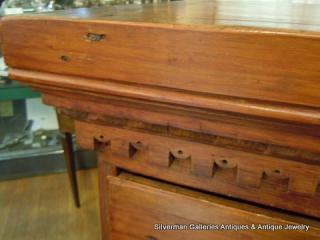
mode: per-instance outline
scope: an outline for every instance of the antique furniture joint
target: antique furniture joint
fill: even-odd
[[[84,9],[45,15],[37,15],[4,18],[1,28],[5,59],[10,68],[10,77],[33,87],[41,92],[44,103],[54,106],[64,115],[74,119],[78,143],[81,147],[96,150],[99,158],[100,207],[103,239],[286,239],[320,239],[320,66],[319,3],[308,4],[289,2],[265,1],[257,4],[247,0],[233,1],[188,0],[190,1],[134,6],[121,6],[89,10]],[[189,226],[200,223],[220,226],[224,224],[242,228],[237,231],[206,230],[194,231]],[[160,226],[181,223],[181,230],[162,231]],[[276,231],[255,230],[258,225],[282,226]],[[289,226],[303,226],[293,231]],[[264,16],[255,14],[262,8]]]

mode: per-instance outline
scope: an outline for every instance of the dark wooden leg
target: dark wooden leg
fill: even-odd
[[[74,200],[76,207],[80,208],[80,200],[78,187],[76,173],[76,168],[74,154],[73,143],[72,139],[72,135],[73,134],[65,132],[67,133],[61,133],[61,139],[64,152],[64,156],[67,170],[72,190]]]

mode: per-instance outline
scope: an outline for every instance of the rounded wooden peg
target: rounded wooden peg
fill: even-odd
[[[187,152],[186,151],[179,148],[175,148],[177,149],[171,149],[170,152],[174,157],[174,158],[179,159],[187,159],[191,157],[191,154]]]
[[[289,175],[284,171],[282,169],[274,168],[275,169],[270,169],[264,170],[264,173],[268,176],[277,178],[282,179],[288,179],[289,177]]]
[[[223,156],[221,156],[213,155],[213,156],[215,163],[219,166],[217,167],[228,169],[233,168],[237,166],[237,162],[236,161],[229,158],[227,158]]]
[[[136,141],[130,142],[131,145],[136,149],[140,151],[144,150],[146,147],[146,146],[142,141],[138,140]]]
[[[131,141],[129,144],[129,158],[131,158],[137,154],[140,153],[140,154],[144,152],[146,149],[147,148],[146,145],[141,142],[142,141],[136,140],[138,141]]]
[[[98,136],[100,137],[94,137],[93,140],[93,149],[98,151],[100,152],[104,152],[107,146],[110,146],[110,140],[106,140],[103,135]]]

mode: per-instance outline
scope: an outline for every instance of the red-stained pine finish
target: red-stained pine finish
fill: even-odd
[[[56,107],[64,114],[76,120],[77,141],[81,147],[96,149],[99,159],[100,204],[103,239],[249,239],[319,239],[320,197],[320,36],[319,3],[281,2],[275,0],[256,2],[247,0],[229,1],[188,0],[181,2],[127,6],[111,6],[106,8],[71,10],[39,15],[6,17],[1,22],[1,41],[6,62],[10,68],[10,77],[41,91],[45,103]],[[255,231],[228,232],[212,231],[182,231],[160,232],[153,229],[153,223],[199,222],[211,224],[231,223],[236,224],[266,223],[275,224],[306,224],[312,226],[308,232],[284,231],[279,232]],[[226,200],[231,196],[235,201]],[[246,201],[248,205],[239,202]]]
[[[270,238],[278,240],[285,239],[299,240],[302,239],[315,240],[320,238],[320,226],[318,221],[310,221],[299,217],[293,218],[288,215],[262,209],[245,204],[223,199],[217,197],[188,190],[178,187],[127,174],[120,174],[120,177],[108,177],[109,194],[111,222],[113,227],[111,233],[112,239],[121,240],[143,239],[150,240],[164,240],[168,239],[187,240],[199,239],[206,240],[219,239],[223,240],[236,239],[244,239],[269,240]],[[176,224],[180,224],[184,227],[194,228],[195,224],[210,225],[216,225],[220,230],[192,230],[188,229],[176,230],[155,230],[160,224],[172,226]],[[304,224],[311,227],[308,231],[302,230],[298,230],[294,232],[286,230],[270,231],[258,229],[273,224],[274,227],[282,226],[284,228],[288,225],[300,225]],[[221,230],[222,224],[227,228],[233,226],[233,228],[242,228],[250,230]]]

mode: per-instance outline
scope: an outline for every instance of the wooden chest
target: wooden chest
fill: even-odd
[[[62,113],[75,119],[78,144],[82,147],[97,150],[99,159],[100,207],[103,239],[229,239],[320,239],[320,37],[320,22],[316,15],[320,13],[320,4],[270,1],[254,2],[246,0],[234,1],[189,0],[182,2],[113,7],[91,10],[83,9],[52,14],[5,18],[2,22],[1,30],[5,59],[10,68],[10,77],[42,91],[44,103],[57,107]]]

